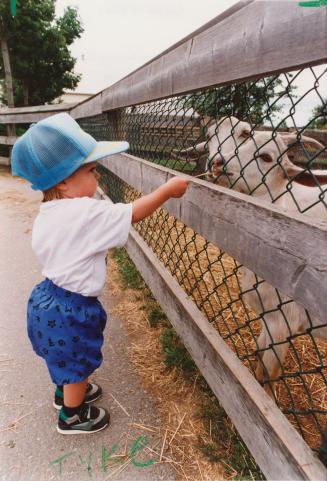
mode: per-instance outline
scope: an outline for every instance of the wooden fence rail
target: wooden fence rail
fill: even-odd
[[[0,136],[0,144],[3,145],[8,145],[12,146],[16,142],[17,138],[18,137],[8,136]]]
[[[38,106],[25,107],[11,108],[7,108],[0,111],[0,124],[19,124],[23,123],[26,124],[33,123],[60,112],[69,112],[73,108],[75,104],[67,103],[60,103],[62,104],[57,104]]]

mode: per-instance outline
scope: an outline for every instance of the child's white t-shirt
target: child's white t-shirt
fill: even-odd
[[[32,248],[43,267],[42,275],[53,281],[56,285],[73,292],[79,293],[85,296],[98,296],[101,292],[105,283],[106,271],[106,264],[105,260],[108,249],[123,246],[127,241],[132,219],[132,204],[114,204],[107,200],[99,200],[87,197],[64,199],[50,201],[41,204],[39,213],[34,221],[32,236]]]

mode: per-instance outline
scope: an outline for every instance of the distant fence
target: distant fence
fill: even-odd
[[[128,252],[189,350],[199,368],[254,456],[268,479],[326,479],[326,470],[310,449],[318,450],[326,423],[327,289],[326,144],[326,100],[323,86],[327,79],[326,8],[300,8],[296,2],[261,2],[245,1],[239,3],[150,62],[111,87],[69,110],[84,129],[100,140],[129,140],[130,154],[115,155],[101,162],[101,189],[115,202],[129,202],[152,190],[177,172],[190,176],[191,186],[180,201],[170,200],[152,216],[132,229],[127,245]],[[28,110],[0,112],[0,123],[24,123],[36,121],[53,113],[36,107]],[[308,111],[308,101],[316,113],[303,125],[297,125],[296,116],[302,106]],[[302,77],[310,87],[303,93],[294,87],[301,84]],[[194,177],[203,173],[203,180]],[[283,23],[279,20],[283,8]],[[264,386],[266,394],[255,378]]]

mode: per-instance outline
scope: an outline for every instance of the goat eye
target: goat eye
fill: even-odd
[[[268,154],[261,154],[260,157],[263,161],[268,163],[273,161],[272,157]]]
[[[245,139],[246,139],[250,137],[251,137],[250,131],[243,130],[240,136]]]

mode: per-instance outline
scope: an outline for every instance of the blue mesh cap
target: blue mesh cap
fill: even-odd
[[[126,151],[129,147],[128,142],[104,141],[98,142],[90,135],[83,131],[75,120],[66,113],[61,113],[46,118],[31,126],[15,143],[12,152],[12,174],[26,179],[31,182],[33,190],[47,190],[62,181],[84,164],[89,163],[114,154]]]

